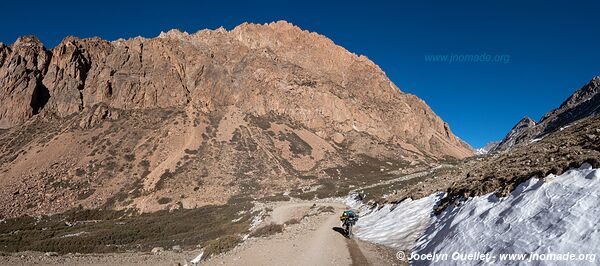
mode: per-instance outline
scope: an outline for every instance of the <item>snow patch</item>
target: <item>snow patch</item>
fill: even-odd
[[[250,230],[256,229],[262,222],[263,220],[263,216],[265,215],[265,211],[261,211],[259,214],[253,217],[251,222],[250,225]]]
[[[342,203],[348,206],[352,209],[358,210],[361,209],[366,208],[366,206],[362,201],[358,194],[357,193],[353,193],[347,197],[343,199],[342,198]]]
[[[202,259],[204,252],[204,250],[202,250],[202,252],[189,262],[193,265],[198,265]]]
[[[389,246],[398,249],[411,249],[416,241],[430,224],[433,214],[433,209],[444,193],[437,193],[417,200],[407,199],[396,205],[387,204],[380,208],[373,208],[367,211],[362,211],[355,228],[355,236],[364,240]],[[350,206],[356,203],[350,202],[346,203]]]
[[[81,236],[86,234],[90,234],[89,233],[85,231],[81,231],[81,232],[69,234],[59,237],[60,238],[65,238],[74,237]]]
[[[530,140],[530,143],[534,143],[539,141],[543,139],[543,137],[539,137],[541,138],[537,138]]]

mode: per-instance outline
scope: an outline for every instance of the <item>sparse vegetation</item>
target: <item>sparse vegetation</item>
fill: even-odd
[[[145,167],[146,167],[146,168],[150,166],[150,162],[146,159],[142,159],[144,160],[141,160],[139,164],[141,165],[139,166]]]
[[[158,203],[162,205],[170,203],[172,200],[171,198],[165,197],[160,197],[162,198],[158,199]]]
[[[290,197],[283,194],[283,193],[279,193],[274,195],[264,197],[260,199],[261,201],[266,202],[286,201],[290,201]]]
[[[168,169],[165,170],[165,171],[160,177],[155,186],[156,190],[161,190],[163,187],[166,180],[173,177],[174,174]]]
[[[284,226],[280,224],[271,223],[271,224],[266,225],[258,228],[251,233],[250,232],[250,237],[263,237],[272,235],[283,232]]]
[[[300,222],[300,220],[295,218],[293,218],[289,220],[284,223],[284,225],[290,225],[299,224]]]
[[[290,144],[290,150],[294,155],[299,156],[297,155],[302,155],[306,156],[311,155],[312,151],[312,147],[298,136],[296,133],[292,132],[286,134],[280,133],[278,137],[280,141],[288,141]]]
[[[250,114],[245,117],[245,120],[251,123],[264,130],[268,130],[271,126],[269,120],[262,117],[255,116]]]
[[[248,231],[251,215],[247,215],[237,222],[230,222],[237,217],[238,211],[250,209],[251,204],[246,202],[239,202],[224,206],[208,206],[192,210],[162,211],[152,213],[136,214],[132,212],[120,211],[75,209],[65,213],[37,218],[27,217],[8,219],[0,226],[0,252],[16,252],[29,250],[46,252],[71,253],[79,252],[84,253],[120,252],[128,250],[148,251],[152,248],[157,246],[168,248],[176,244],[185,247],[193,247],[199,243],[207,243],[206,248],[214,254],[226,251],[234,247],[241,239],[237,235]],[[58,237],[77,233],[84,231],[88,233],[69,237]]]
[[[86,174],[85,170],[81,169],[82,168],[77,168],[75,171],[75,175],[79,177],[80,177]]]
[[[130,162],[135,160],[135,155],[133,154],[126,154],[124,155],[125,161],[126,159],[129,163]]]
[[[95,191],[95,189],[87,189],[80,193],[78,194],[77,199],[79,200],[83,200],[91,196]]]
[[[243,240],[239,236],[235,235],[227,235],[217,239],[209,241],[203,246],[204,250],[204,255],[206,258],[222,253],[226,252],[232,249],[239,244]]]
[[[187,154],[197,154],[198,152],[198,150],[194,150],[186,149],[183,151]]]
[[[300,189],[296,189],[291,191],[290,196],[293,197],[308,200],[324,198],[336,196],[342,196],[347,195],[350,190],[347,186],[336,185],[334,180],[328,179],[321,179],[313,186],[318,186],[316,190],[306,192]]]
[[[332,206],[321,206],[316,210],[320,213],[335,213],[335,208]]]

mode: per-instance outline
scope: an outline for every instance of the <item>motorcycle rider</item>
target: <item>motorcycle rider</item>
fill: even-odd
[[[341,222],[344,229],[347,237],[351,237],[352,235],[352,227],[358,220],[358,214],[351,210],[345,210],[340,217]]]

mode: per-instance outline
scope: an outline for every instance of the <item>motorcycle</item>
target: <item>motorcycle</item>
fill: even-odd
[[[354,219],[348,219],[343,222],[343,227],[345,231],[347,237],[350,238],[353,236],[353,232],[352,230],[353,226],[356,222],[356,220]]]

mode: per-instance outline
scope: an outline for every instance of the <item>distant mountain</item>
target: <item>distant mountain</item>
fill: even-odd
[[[489,142],[483,147],[475,149],[475,154],[477,155],[481,155],[486,154],[497,147],[500,142],[501,141],[491,141],[493,142]]]
[[[515,145],[526,143],[542,137],[547,134],[557,131],[571,123],[586,117],[592,116],[598,113],[600,109],[600,94],[598,93],[600,89],[600,76],[597,76],[574,93],[557,108],[545,114],[537,123],[528,117],[521,119],[500,143],[491,151],[501,151],[509,149]]]

